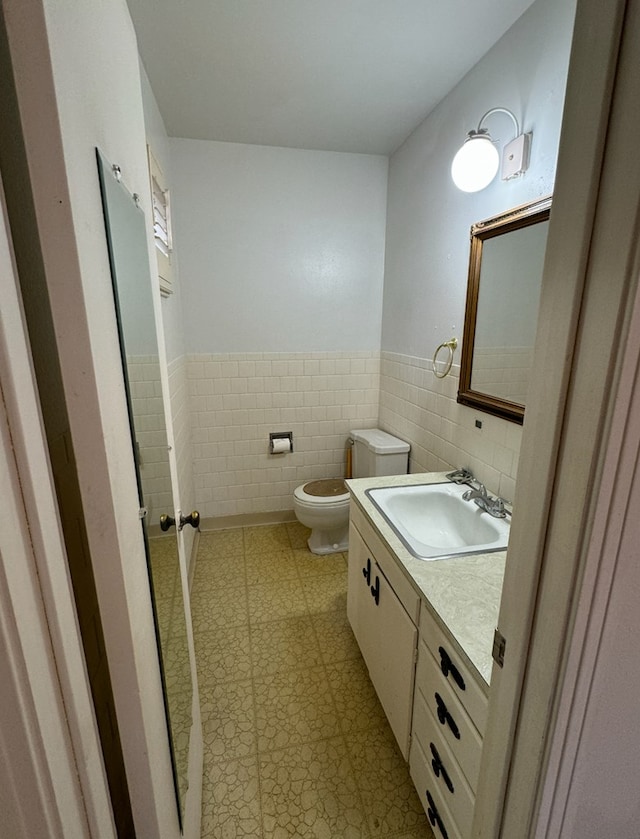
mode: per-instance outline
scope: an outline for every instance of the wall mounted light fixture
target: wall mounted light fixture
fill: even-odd
[[[531,133],[521,133],[517,119],[511,111],[505,108],[491,108],[482,117],[476,130],[470,131],[463,145],[455,155],[451,168],[452,179],[459,189],[466,192],[475,192],[484,189],[494,178],[499,168],[500,156],[497,148],[488,131],[483,124],[488,117],[496,113],[505,113],[512,119],[515,129],[515,138],[504,146],[502,157],[502,179],[507,180],[523,174],[528,169]]]

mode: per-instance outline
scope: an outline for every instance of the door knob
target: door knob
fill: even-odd
[[[160,517],[160,527],[163,532],[167,532],[170,528],[176,524],[175,518],[172,517],[166,514],[162,514]]]
[[[187,524],[191,525],[194,529],[198,529],[200,522],[200,515],[198,511],[193,511],[186,517],[180,516],[179,530],[182,530],[185,525]]]
[[[200,515],[198,511],[193,511],[186,517],[180,515],[178,530],[181,531],[184,526],[188,524],[197,529],[200,523]],[[176,519],[166,514],[162,514],[160,517],[160,526],[162,531],[166,532],[173,526],[176,524]]]

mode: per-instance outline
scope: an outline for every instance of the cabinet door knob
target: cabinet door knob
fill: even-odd
[[[430,746],[432,757],[432,768],[437,778],[441,776],[450,793],[454,794],[454,786],[445,768],[441,758],[434,744],[431,741]]]
[[[430,822],[433,827],[437,825],[442,836],[442,839],[448,839],[448,835],[429,790],[426,790],[426,796],[428,804],[427,814]]]
[[[460,672],[454,664],[446,650],[440,645],[438,649],[440,656],[440,667],[442,672],[445,677],[451,676],[454,681],[463,692],[465,689],[465,682]]]
[[[371,559],[367,557],[367,562],[366,567],[363,567],[362,572],[367,584],[370,585],[371,573]]]
[[[379,605],[380,587],[380,581],[378,576],[376,576],[375,585],[370,587],[371,594],[375,601],[376,605]]]
[[[460,738],[460,731],[455,721],[439,693],[435,692],[435,697],[437,709],[437,716],[439,721],[443,726],[447,723],[454,737],[459,740]]]

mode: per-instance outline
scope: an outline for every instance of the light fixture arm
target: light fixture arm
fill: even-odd
[[[520,136],[520,129],[518,121],[514,114],[508,109],[501,107],[497,107],[489,110],[482,116],[478,124],[477,133],[486,133],[486,129],[481,128],[484,122],[490,115],[497,113],[503,113],[508,115],[513,120],[515,131],[515,137]]]

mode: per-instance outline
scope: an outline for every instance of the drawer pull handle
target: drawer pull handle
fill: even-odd
[[[363,567],[362,572],[367,584],[370,585],[371,571],[371,559],[367,557],[367,563],[366,567]]]
[[[432,755],[432,768],[437,778],[441,776],[450,793],[454,794],[454,786],[445,768],[438,752],[433,743],[430,743],[430,747]]]
[[[378,576],[376,574],[375,586],[370,587],[371,594],[375,601],[376,605],[379,605],[380,587],[380,581]]]
[[[439,721],[443,727],[446,723],[448,725],[454,737],[459,740],[460,738],[460,731],[454,719],[450,713],[445,703],[440,694],[436,692],[434,695],[435,697],[437,708],[437,716]]]
[[[449,655],[441,645],[438,649],[440,656],[440,664],[441,670],[444,676],[447,677],[451,674],[452,678],[461,690],[465,691],[465,682],[460,672],[453,663]]]
[[[443,839],[448,839],[448,835],[429,790],[426,790],[426,796],[428,803],[428,808],[427,813],[430,823],[434,828],[437,824]]]

